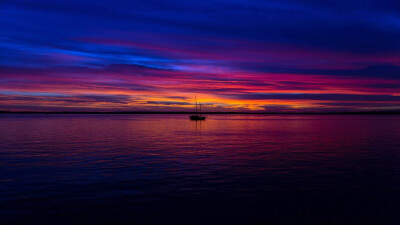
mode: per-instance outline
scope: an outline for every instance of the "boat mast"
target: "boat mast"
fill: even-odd
[[[198,114],[197,105],[197,96],[195,96],[196,108],[196,116]]]

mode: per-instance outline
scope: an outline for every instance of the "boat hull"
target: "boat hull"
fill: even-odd
[[[193,115],[188,117],[190,117],[190,120],[204,120],[207,118],[204,116]]]

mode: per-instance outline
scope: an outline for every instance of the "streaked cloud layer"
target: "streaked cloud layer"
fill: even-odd
[[[206,111],[324,112],[386,110],[400,110],[400,6],[398,1],[316,1],[312,0],[240,1],[185,1],[181,0],[163,1],[156,0],[142,1],[49,1],[8,0],[0,2],[0,28],[0,110],[37,111],[191,111],[195,94],[200,98]]]

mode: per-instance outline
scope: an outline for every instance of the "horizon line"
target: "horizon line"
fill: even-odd
[[[0,114],[194,114],[197,112],[192,112],[170,111],[0,111]],[[354,111],[352,112],[204,112],[201,114],[400,114],[400,111]]]

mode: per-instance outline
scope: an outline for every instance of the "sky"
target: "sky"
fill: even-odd
[[[269,1],[249,0],[212,0],[192,1],[184,0],[108,1],[70,0],[66,1],[52,0],[1,0],[0,8],[0,110],[11,111],[193,111],[195,95],[201,103],[204,111],[218,112],[327,112],[378,111],[400,110],[400,2],[396,0],[273,0]]]

